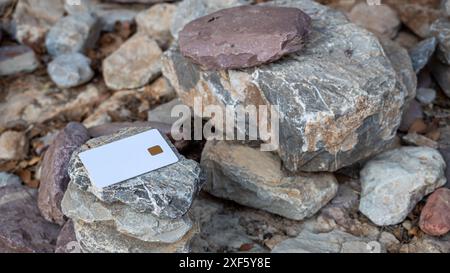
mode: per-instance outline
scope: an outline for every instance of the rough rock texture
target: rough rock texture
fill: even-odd
[[[76,236],[83,252],[90,253],[176,253],[174,252],[185,253],[190,251],[190,247],[189,245],[192,238],[197,232],[196,228],[192,228],[181,240],[173,244],[153,243],[142,241],[125,235],[120,233],[113,228],[113,226],[101,223],[84,223],[80,221],[74,221]]]
[[[181,53],[186,57],[206,69],[233,69],[246,68],[276,61],[285,55],[301,50],[310,31],[311,18],[300,10],[295,8],[260,6],[241,6],[222,10],[197,19],[187,24],[179,34],[179,45]]]
[[[433,60],[430,66],[432,74],[434,78],[447,96],[448,97],[450,97],[450,66],[443,64],[439,61],[437,60]]]
[[[102,189],[98,188],[91,184],[87,172],[78,156],[79,153],[88,149],[97,147],[111,142],[149,130],[151,128],[127,128],[113,135],[96,138],[89,141],[73,154],[69,166],[69,174],[72,182],[77,185],[80,189],[93,193],[99,199],[107,203],[121,202],[129,206],[139,212],[148,212],[160,218],[176,219],[185,214],[190,207],[196,195],[201,187],[199,164],[194,161],[185,159],[183,156],[179,155],[179,162],[111,186]]]
[[[90,138],[88,131],[84,126],[78,123],[71,122],[58,134],[44,156],[41,167],[41,179],[38,198],[38,205],[42,215],[49,221],[62,225],[65,223],[64,215],[61,210],[61,201],[63,197],[70,179],[68,172],[68,166],[70,158],[73,152],[83,144]]]
[[[94,73],[90,66],[91,62],[87,57],[80,53],[70,53],[61,55],[48,64],[47,70],[53,82],[55,82],[59,87],[64,88],[68,88],[78,86],[83,84],[91,80],[94,75]]]
[[[436,98],[437,94],[436,95],[436,90],[429,88],[418,88],[417,91],[416,98],[420,103],[424,104],[424,105],[433,103]]]
[[[403,132],[407,132],[413,123],[418,120],[423,118],[424,116],[423,110],[421,104],[416,101],[417,100],[412,100],[404,111],[402,116],[402,120],[400,125],[399,130]]]
[[[425,67],[434,53],[437,45],[437,40],[435,37],[431,37],[422,41],[409,51],[414,69],[415,72],[418,73]]]
[[[36,205],[36,190],[19,185],[8,185],[10,186],[0,187],[0,253],[9,252],[17,253],[18,252],[53,252],[58,232],[58,226],[47,222],[40,216],[39,211]]]
[[[437,20],[436,20],[431,27],[431,31],[436,37],[439,43],[438,48],[438,56],[441,61],[449,65],[450,65],[450,19],[446,18],[442,18]]]
[[[58,236],[55,249],[55,253],[81,253],[81,248],[78,243],[76,238],[73,221],[69,219],[64,225],[61,229]]]
[[[217,11],[222,9],[243,5],[250,1],[244,0],[186,0],[180,2],[176,11],[172,19],[171,26],[171,33],[173,37],[178,38],[178,33],[182,30],[185,25],[191,21],[200,17]]]
[[[83,223],[112,224],[117,231],[128,236],[147,242],[174,243],[180,240],[192,227],[192,222],[187,214],[183,217],[173,220],[167,220],[159,219],[148,213],[140,213],[135,211],[129,206],[119,203],[108,204],[100,201],[92,194],[79,189],[71,182],[62,202],[62,207],[65,215],[75,221],[82,221]]]
[[[309,0],[293,1],[274,1],[277,6],[287,6],[300,8],[312,17],[312,29],[309,40],[304,49],[298,54],[292,54],[275,63],[255,68],[236,71],[204,72],[184,58],[175,47],[167,52],[163,60],[163,73],[171,82],[181,99],[188,105],[192,106],[194,97],[201,96],[205,104],[234,105],[253,105],[274,104],[279,106],[280,126],[280,146],[278,152],[286,168],[291,171],[333,171],[352,164],[378,152],[392,142],[399,124],[405,98],[411,95],[386,56],[379,42],[374,36],[352,24],[340,13]]]
[[[332,174],[302,174],[290,177],[281,172],[281,161],[277,156],[267,152],[262,152],[256,149],[241,145],[233,145],[225,141],[218,142],[208,142],[203,151],[201,165],[206,174],[207,183],[204,188],[207,192],[218,197],[232,200],[240,204],[268,211],[291,219],[300,220],[311,216],[324,206],[336,195],[338,187],[337,181]]]
[[[0,160],[19,160],[24,159],[27,155],[29,147],[28,148],[29,143],[25,133],[21,132],[11,131],[7,131],[0,134]]]
[[[128,40],[115,52],[103,61],[103,74],[106,84],[109,88],[117,90],[122,89],[132,89],[144,86],[161,74],[161,64],[160,59],[162,51],[154,40],[144,35],[137,34]]]
[[[172,117],[171,112],[173,108],[174,107],[178,105],[183,105],[183,102],[178,98],[176,98],[164,104],[160,105],[153,109],[148,112],[148,121],[151,122],[159,122],[171,125],[176,122],[179,118],[180,117]]]
[[[429,197],[425,206],[422,210],[420,218],[420,226],[421,230],[430,235],[436,236],[440,236],[444,235],[450,231],[450,189],[442,188],[437,190]]]
[[[46,37],[46,47],[48,52],[53,56],[70,53],[79,52],[83,53],[87,49],[93,47],[98,40],[101,28],[97,17],[89,13],[70,15],[62,18],[51,28]]]
[[[10,75],[21,72],[32,72],[40,65],[33,50],[26,46],[19,45],[17,46],[8,46],[0,47],[0,76]]]
[[[429,194],[446,183],[445,172],[445,163],[442,157],[437,150],[426,147],[404,147],[383,153],[367,163],[361,172],[361,176],[362,190],[359,210],[377,225],[381,226],[398,224],[404,220],[408,214],[425,195]]]
[[[167,48],[171,42],[172,38],[170,31],[171,22],[174,14],[177,9],[176,5],[164,3],[165,4],[158,4],[151,7],[151,8],[140,13],[136,17],[137,31],[148,35],[156,41],[161,48]]]
[[[400,250],[400,253],[450,253],[450,235],[444,236],[446,237],[436,238],[426,235],[421,237],[416,237],[408,244],[403,245]]]
[[[8,173],[4,172],[0,172],[0,187],[11,186],[16,185],[14,186],[21,185],[21,181],[19,177],[15,175]]]

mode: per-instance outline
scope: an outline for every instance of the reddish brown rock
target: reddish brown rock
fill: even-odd
[[[55,251],[55,253],[80,253],[81,251],[81,247],[80,247],[78,242],[77,242],[75,233],[74,229],[74,225],[72,220],[68,220],[61,229],[57,239]]]
[[[295,8],[260,6],[240,6],[219,11],[195,20],[186,25],[179,35],[179,46],[183,55],[207,69],[230,69],[245,68],[275,61],[287,54],[295,52],[303,48],[306,37],[310,30],[310,17],[299,9]]]
[[[63,225],[65,221],[64,216],[61,210],[60,204],[70,179],[67,170],[70,158],[73,152],[90,138],[89,133],[85,127],[79,123],[71,122],[58,134],[50,147],[45,154],[42,165],[41,181],[38,198],[38,205],[42,215],[47,220],[58,224]]]
[[[426,233],[433,236],[440,236],[445,234],[450,231],[450,189],[444,188],[440,188],[433,193],[428,199],[426,204],[421,213],[420,220],[420,228]]]

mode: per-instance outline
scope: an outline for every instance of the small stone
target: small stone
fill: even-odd
[[[164,3],[165,4],[157,4],[151,7],[151,8],[140,13],[136,16],[136,20],[138,31],[147,35],[148,35],[156,41],[161,48],[167,48],[171,41],[172,37],[170,32],[170,28],[173,16],[177,8],[176,5]]]
[[[196,63],[207,69],[229,69],[246,68],[276,61],[285,55],[298,51],[303,48],[306,38],[310,31],[310,24],[311,18],[300,9],[283,7],[255,6],[240,6],[219,11],[197,19],[187,24],[179,34],[179,44],[181,53]]]
[[[153,109],[148,112],[148,121],[151,122],[158,122],[171,125],[175,123],[179,118],[178,116],[172,117],[171,112],[174,107],[178,105],[184,105],[182,101],[178,98],[176,98],[164,104],[160,105]]]
[[[432,74],[434,78],[437,82],[447,97],[450,97],[450,66],[441,63],[440,61],[435,60],[433,60],[430,66]]]
[[[442,18],[437,20],[432,24],[431,29],[432,34],[435,35],[439,43],[437,53],[438,58],[443,62],[448,65],[450,65],[450,19],[446,18]]]
[[[68,166],[70,158],[73,152],[86,142],[90,137],[86,128],[79,123],[71,122],[62,130],[58,134],[44,156],[41,167],[41,179],[38,198],[38,206],[42,214],[46,220],[62,225],[65,223],[64,215],[61,210],[61,201],[63,197],[70,179],[68,173]]]
[[[405,110],[403,113],[402,120],[399,129],[399,131],[406,132],[408,131],[415,121],[423,118],[424,116],[423,110],[421,104],[416,101],[417,100],[412,100],[409,105]]]
[[[21,185],[21,181],[19,177],[15,175],[4,172],[0,172],[0,189],[1,187],[10,186],[16,186]]]
[[[103,61],[103,75],[107,86],[112,89],[116,90],[125,89],[132,89],[141,87],[147,84],[161,74],[161,64],[160,59],[162,51],[154,40],[144,35],[135,35],[124,43],[119,49]]]
[[[422,210],[420,218],[420,226],[421,230],[430,235],[435,236],[440,236],[444,235],[450,231],[450,189],[442,188],[437,190],[432,194],[428,198],[427,202],[425,206]]]
[[[442,8],[449,17],[450,15],[450,0],[443,0],[442,3]]]
[[[68,220],[61,229],[58,236],[55,249],[55,253],[81,253],[81,248],[78,242],[77,241],[74,229],[74,225],[72,220]]]
[[[393,40],[396,42],[401,46],[406,49],[409,50],[416,46],[419,42],[419,38],[415,35],[412,33],[405,31],[400,31],[396,38]]]
[[[417,91],[416,95],[416,99],[420,102],[425,105],[433,103],[436,98],[436,92],[434,89],[428,88],[418,88]]]
[[[446,171],[447,184],[446,185],[447,188],[450,188],[450,147],[441,147],[439,150],[439,151],[443,157],[445,161],[447,166]]]
[[[445,163],[442,157],[437,150],[426,147],[405,147],[385,152],[368,162],[361,171],[361,178],[362,190],[359,210],[377,225],[381,226],[394,225],[402,222],[421,199],[446,183],[445,172]]]
[[[8,46],[0,47],[0,76],[12,75],[21,72],[33,72],[39,65],[39,61],[38,61],[34,52],[31,48],[21,45],[15,46]]]
[[[365,28],[378,35],[393,39],[397,34],[401,24],[401,22],[395,10],[393,10],[390,6],[386,5],[370,5],[366,3],[359,3],[353,7],[349,14],[349,19],[353,22]]]
[[[312,216],[330,201],[337,194],[338,184],[333,174],[300,174],[296,176],[287,176],[281,172],[281,160],[275,155],[242,145],[232,145],[225,141],[219,142],[207,142],[202,154],[201,166],[205,170],[207,182],[203,189],[215,196],[235,201],[240,204],[274,213],[290,219],[299,220]]]
[[[180,159],[177,163],[156,170],[105,188],[98,188],[90,182],[88,174],[78,155],[81,152],[146,131],[152,128],[130,128],[122,130],[115,134],[96,138],[90,140],[73,154],[69,166],[69,174],[72,183],[76,184],[80,189],[94,194],[97,198],[106,203],[120,202],[129,206],[138,212],[148,212],[159,218],[170,219],[176,219],[187,213],[194,199],[202,185],[200,178],[200,168],[198,163],[192,160],[186,159],[177,152],[173,146],[171,147]]]
[[[402,139],[402,140],[408,144],[411,144],[417,146],[423,146],[435,149],[437,149],[439,145],[436,141],[432,140],[425,136],[417,134],[418,133],[410,133],[408,134],[403,136]]]
[[[23,159],[27,156],[29,143],[25,133],[21,132],[11,131],[5,131],[0,136],[0,160],[19,160]]]
[[[79,52],[84,53],[86,49],[92,48],[98,40],[100,34],[101,26],[97,17],[89,13],[85,13],[81,14],[77,14],[66,16],[61,19],[51,28],[46,37],[46,43],[47,51],[54,57],[64,54]]]
[[[409,51],[411,58],[413,66],[415,72],[418,73],[427,65],[430,59],[434,53],[436,49],[437,44],[437,40],[434,36],[430,38],[426,39],[419,43]]]
[[[87,57],[80,53],[69,53],[60,55],[48,65],[48,72],[53,82],[54,82],[61,88],[66,88],[75,87],[83,84],[91,80],[94,75],[94,73],[90,66],[91,61]]]

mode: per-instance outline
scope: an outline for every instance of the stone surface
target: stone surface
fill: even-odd
[[[92,48],[98,40],[101,28],[98,18],[96,16],[89,13],[84,13],[80,14],[76,14],[67,16],[62,18],[51,28],[46,37],[46,46],[48,53],[55,57],[63,54],[79,52],[83,53],[87,49]]]
[[[436,92],[434,89],[428,88],[418,88],[417,91],[416,95],[416,99],[423,104],[429,104],[433,103],[436,98]]]
[[[446,236],[442,238],[436,238],[426,235],[419,238],[415,237],[409,244],[405,244],[400,248],[400,253],[450,253],[450,236]]]
[[[392,141],[399,124],[405,98],[411,95],[387,58],[378,40],[366,31],[348,22],[344,15],[309,0],[293,1],[274,1],[277,6],[287,6],[300,8],[312,17],[313,22],[310,39],[302,52],[290,55],[278,62],[252,69],[221,71],[202,71],[184,58],[175,47],[167,51],[163,59],[163,73],[169,79],[184,103],[192,107],[195,97],[202,97],[204,105],[213,104],[238,106],[274,104],[279,106],[280,126],[280,146],[278,152],[286,168],[291,171],[333,171],[352,164],[379,152]],[[327,60],[326,66],[322,60]]]
[[[450,231],[450,189],[446,188],[442,188],[437,190],[431,195],[429,197],[425,206],[422,210],[420,218],[420,226],[421,230],[430,235],[435,236],[440,236],[444,235]]]
[[[144,86],[152,80],[156,78],[161,72],[161,64],[160,59],[162,51],[154,40],[144,35],[135,35],[127,41],[115,52],[103,61],[103,76],[108,87],[115,90],[124,89],[132,89]]]
[[[171,112],[174,107],[178,105],[184,105],[182,101],[178,98],[176,98],[164,104],[158,106],[148,112],[148,121],[151,122],[159,122],[171,125],[179,119],[179,117],[172,117]]]
[[[64,215],[61,210],[61,201],[63,197],[70,179],[68,172],[68,166],[70,158],[73,152],[91,138],[86,128],[79,123],[71,122],[62,130],[57,135],[43,157],[40,183],[38,198],[38,206],[42,214],[46,220],[62,225],[65,223]]]
[[[171,26],[170,28],[172,36],[178,39],[178,33],[182,30],[185,25],[191,21],[200,17],[217,11],[222,9],[243,5],[249,3],[249,1],[243,0],[186,0],[180,2],[176,11],[172,19]]]
[[[40,216],[39,211],[36,205],[36,190],[19,185],[8,185],[10,186],[0,187],[0,253],[35,252],[53,252],[58,232],[58,226],[47,222]]]
[[[406,49],[411,50],[413,47],[419,43],[419,38],[415,35],[412,33],[408,31],[400,31],[397,36],[394,40],[396,42]]]
[[[78,86],[83,84],[91,80],[94,75],[94,73],[90,66],[91,62],[87,57],[80,53],[70,53],[59,55],[58,57],[48,64],[47,70],[51,78],[59,87],[64,88],[68,88]]]
[[[136,16],[136,21],[138,32],[148,35],[156,41],[161,48],[167,48],[171,42],[172,38],[170,31],[170,28],[173,16],[178,6],[171,4],[163,3],[165,4],[157,4],[151,7],[150,9],[143,11]]]
[[[0,189],[1,187],[10,186],[14,186],[21,185],[21,181],[19,177],[15,175],[8,173],[4,172],[0,172]]]
[[[0,134],[0,160],[19,160],[23,159],[27,156],[29,143],[25,133],[21,132],[11,131],[6,131]]]
[[[252,67],[267,63],[273,62],[288,54],[299,51],[307,41],[307,37],[310,31],[311,18],[299,9],[282,7],[256,6],[241,6],[222,10],[197,19],[187,24],[179,34],[179,45],[181,53],[195,63],[199,64],[205,69],[236,69]]]
[[[398,224],[404,220],[410,212],[421,199],[446,183],[445,172],[445,163],[442,157],[437,150],[426,147],[405,147],[389,151],[378,156],[367,163],[361,172],[361,178],[362,190],[359,210],[377,225],[382,226]]]
[[[78,156],[79,153],[88,149],[97,147],[150,129],[151,128],[130,128],[121,131],[113,135],[96,138],[89,141],[73,154],[69,166],[69,174],[72,182],[77,185],[80,189],[93,193],[99,199],[107,203],[121,202],[129,206],[139,212],[146,212],[151,213],[157,217],[169,219],[176,219],[187,213],[196,195],[201,187],[199,164],[191,160],[187,160],[176,152],[180,160],[176,163],[108,187],[102,189],[98,188],[91,184],[87,172]]]
[[[401,24],[401,22],[395,10],[393,10],[390,6],[386,5],[382,5],[376,6],[365,3],[360,3],[355,5],[349,13],[349,19],[353,22],[365,28],[378,35],[381,35],[393,39],[397,34]]]
[[[203,189],[217,197],[232,200],[240,204],[263,210],[296,220],[300,220],[312,216],[332,199],[336,195],[338,187],[336,179],[330,174],[301,174],[297,176],[286,176],[281,170],[281,160],[275,155],[242,145],[233,145],[225,141],[218,142],[207,142],[202,154],[201,165],[205,172],[207,182]]]
[[[448,0],[443,0],[442,3],[442,8],[446,13],[449,17],[450,15],[450,1]]]
[[[425,136],[417,134],[418,133],[410,133],[408,134],[403,136],[402,139],[402,140],[408,144],[414,145],[417,146],[423,146],[435,149],[437,149],[439,145],[436,141],[430,139]]]
[[[413,66],[415,72],[418,73],[425,67],[434,53],[437,45],[437,40],[435,37],[431,37],[422,41],[419,43],[409,51],[411,58]]]
[[[21,72],[32,72],[40,65],[33,50],[26,46],[19,45],[17,46],[8,46],[0,47],[0,76],[12,75]]]
[[[407,107],[403,113],[402,118],[401,124],[400,125],[399,130],[403,132],[407,132],[414,122],[423,118],[424,116],[423,110],[421,104],[416,101],[417,100],[412,100]]]
[[[55,253],[81,253],[81,248],[78,243],[76,238],[73,221],[72,220],[68,220],[61,229],[57,238],[56,246],[55,249]]]
[[[435,60],[431,63],[430,67],[434,78],[447,96],[448,97],[450,97],[450,66],[443,64],[437,60]]]
[[[450,19],[446,18],[442,18],[437,20],[436,20],[431,27],[431,32],[435,35],[437,39],[439,44],[438,46],[437,55],[441,61],[447,64],[448,65],[450,65]]]
[[[183,216],[177,219],[171,220],[158,219],[149,213],[140,213],[135,211],[129,206],[119,203],[108,204],[100,201],[92,194],[79,189],[71,182],[62,202],[62,207],[65,215],[75,221],[82,221],[83,223],[112,224],[116,230],[122,234],[147,242],[170,243],[174,243],[180,240],[192,227],[192,222],[188,215]]]

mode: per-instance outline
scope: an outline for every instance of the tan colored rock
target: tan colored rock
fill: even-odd
[[[5,131],[0,136],[0,160],[18,160],[23,159],[27,156],[28,150],[28,140],[25,133],[21,132],[9,131]]]
[[[170,31],[170,29],[172,18],[176,10],[176,5],[172,4],[164,3],[162,4],[157,4],[146,10],[138,14],[135,19],[137,24],[138,32],[148,35],[156,41],[160,47],[164,48],[168,47],[172,38]]]

